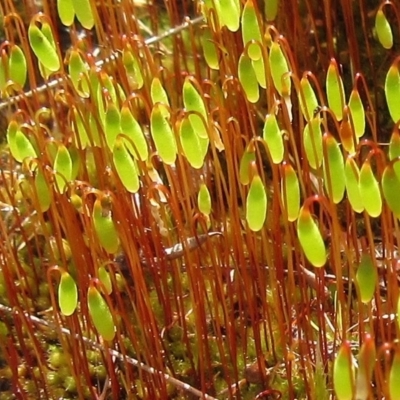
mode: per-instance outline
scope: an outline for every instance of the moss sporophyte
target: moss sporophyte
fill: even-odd
[[[88,0],[1,0],[0,11],[0,399],[195,399],[382,399],[399,397],[399,281],[400,155],[399,112],[400,82],[398,45],[400,5],[398,1],[292,0],[150,0],[146,1]]]

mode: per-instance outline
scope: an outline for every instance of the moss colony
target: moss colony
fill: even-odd
[[[400,206],[400,116],[399,29],[400,1],[332,0],[198,0],[148,0],[140,4],[133,0],[1,0],[0,77],[1,146],[0,193],[0,399],[340,399],[399,399],[400,377],[398,253]]]

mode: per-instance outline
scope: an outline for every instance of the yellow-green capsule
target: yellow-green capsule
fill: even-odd
[[[254,70],[253,65],[250,58],[244,53],[239,57],[238,70],[238,77],[246,96],[247,100],[252,103],[256,103],[259,99],[260,95],[259,90],[259,85],[256,74]]]
[[[372,376],[376,362],[376,353],[375,338],[370,334],[368,333],[364,335],[364,339],[359,352],[358,359],[358,367],[356,381],[356,391],[358,399],[368,399],[372,389],[372,384],[373,380]]]
[[[58,146],[53,168],[55,173],[56,186],[59,192],[62,193],[66,190],[67,184],[71,181],[72,177],[72,160],[69,152],[65,145],[61,144]]]
[[[168,96],[159,78],[155,77],[152,81],[150,91],[152,101],[153,105],[157,103],[161,103],[169,107],[169,101]],[[167,107],[165,107],[161,109],[167,118],[171,115],[170,114]]]
[[[177,154],[177,146],[174,134],[171,127],[169,121],[165,117],[162,112],[160,103],[157,103],[153,108],[151,113],[150,124],[151,135],[152,135],[158,154],[164,163],[171,165],[175,163],[176,158]]]
[[[63,25],[67,26],[71,26],[74,20],[75,14],[75,12],[72,0],[57,0],[57,8],[58,14]]]
[[[378,38],[378,39],[382,46],[386,49],[391,49],[393,45],[393,36],[392,32],[391,27],[382,9],[378,9],[375,19],[375,28]]]
[[[22,88],[24,87],[26,81],[27,75],[27,67],[25,55],[20,47],[16,45],[12,45],[10,53],[9,66],[9,75],[11,80],[17,84]]]
[[[354,375],[353,358],[349,342],[345,341],[341,346],[334,361],[333,370],[333,384],[337,400],[352,400],[354,397]]]
[[[189,79],[185,79],[183,87],[183,101],[186,111],[191,112],[196,112],[196,114],[190,112],[189,119],[195,132],[199,137],[204,138],[208,138],[208,129],[207,124],[208,118],[206,109],[205,104],[200,94],[197,90],[193,84]]]
[[[400,180],[393,166],[393,165],[388,164],[385,169],[382,176],[382,181],[381,183],[383,194],[387,204],[394,215],[398,219],[400,219],[400,203],[399,199],[400,187]]]
[[[248,47],[248,56],[253,60],[257,60],[262,57],[262,53],[261,48],[263,42],[261,30],[257,15],[256,8],[255,10],[254,0],[247,0],[244,6],[241,19],[242,35],[243,43],[245,47],[249,42],[251,42]]]
[[[197,199],[198,207],[200,211],[201,212],[206,215],[209,215],[211,212],[211,197],[208,189],[206,184],[202,183],[201,183]]]
[[[382,200],[378,182],[377,181],[372,170],[369,160],[366,160],[363,164],[361,168],[359,179],[359,184],[360,194],[364,204],[365,210],[371,217],[377,217],[381,214],[382,210]]]
[[[134,117],[131,112],[128,106],[124,105],[121,109],[120,122],[121,132],[127,136],[132,142],[126,140],[125,144],[130,152],[136,159],[138,158],[143,161],[147,160],[148,156],[148,145],[142,129],[140,125]]]
[[[100,199],[96,199],[94,204],[92,217],[95,231],[98,237],[99,241],[101,245],[108,253],[112,254],[116,253],[119,248],[119,238],[112,216],[111,211],[103,210]]]
[[[264,224],[266,218],[267,208],[267,197],[265,187],[259,175],[257,174],[252,179],[246,201],[246,220],[250,230],[255,231],[260,231]]]
[[[326,152],[326,157],[323,162],[324,180],[326,190],[329,196],[334,203],[337,204],[343,199],[345,188],[345,179],[343,155],[341,151],[338,143],[334,137],[330,133],[325,133],[323,139],[324,145]]]
[[[115,168],[120,179],[125,188],[128,192],[135,193],[139,190],[140,184],[136,163],[133,157],[127,149],[125,145],[124,139],[120,136],[118,136],[115,141],[113,149],[113,160]]]
[[[306,257],[311,264],[315,267],[321,267],[325,265],[327,258],[326,248],[320,231],[310,212],[309,208],[303,205],[303,206],[300,210],[297,222],[297,233],[299,241]]]
[[[61,275],[61,277],[58,289],[58,301],[61,312],[63,315],[68,316],[72,315],[75,311],[77,306],[78,296],[78,292],[76,284],[74,280],[68,272],[64,271]]]
[[[239,173],[239,177],[240,183],[244,185],[248,185],[250,182],[250,169],[251,163],[255,161],[256,159],[255,151],[253,146],[247,146],[247,147],[243,154],[240,162]]]
[[[185,117],[181,122],[179,131],[180,133],[180,140],[183,152],[188,161],[193,168],[199,169],[203,167],[209,141],[208,137],[204,139],[199,137],[195,132],[191,123],[189,119]],[[201,141],[207,141],[206,147],[202,146]]]
[[[112,315],[109,307],[107,303],[101,294],[95,286],[90,285],[88,289],[87,298],[89,313],[96,329],[98,333],[102,336],[104,340],[113,340],[115,336],[116,330]]]
[[[57,52],[55,48],[43,32],[34,23],[30,23],[28,30],[28,35],[30,44],[33,51],[38,59],[43,65],[46,68],[52,72],[58,71],[60,68],[60,61]]]
[[[398,105],[398,100],[400,96],[400,75],[396,60],[391,66],[386,76],[385,83],[385,93],[386,99],[388,106],[390,115],[393,121],[393,122],[397,123],[400,119],[400,108]]]
[[[365,132],[365,128],[366,124],[364,107],[359,94],[358,90],[353,89],[351,93],[348,105],[352,119],[356,136],[359,138],[363,136]]]
[[[110,274],[104,266],[100,266],[98,270],[98,275],[99,279],[102,283],[103,284],[106,291],[106,294],[110,295],[112,292],[112,281],[110,275]]]
[[[80,54],[77,50],[71,50],[68,67],[69,74],[74,87],[77,92],[81,97],[88,98],[90,94],[89,83],[89,79],[88,75],[89,67],[87,63],[83,60]]]
[[[265,121],[263,131],[263,139],[265,140],[273,162],[275,164],[279,164],[282,162],[284,154],[284,149],[283,136],[280,128],[277,121],[275,114],[267,114]]]
[[[46,178],[42,170],[38,168],[36,171],[35,178],[35,188],[37,196],[39,201],[40,209],[42,212],[46,212],[49,208],[52,200],[51,193],[48,182],[47,183]]]
[[[307,160],[310,166],[315,169],[319,168],[322,164],[323,158],[323,145],[321,125],[321,118],[317,116],[311,119],[306,125],[303,132],[303,143],[306,155]]]
[[[300,205],[300,192],[299,181],[295,170],[290,164],[284,163],[283,168],[282,180],[281,185],[281,190],[282,202],[286,210],[287,214],[288,221],[295,221],[298,217]]]
[[[360,263],[357,269],[356,277],[356,281],[358,285],[360,296],[361,301],[364,303],[369,303],[372,299],[374,295],[376,286],[377,284],[378,274],[372,258],[369,253],[364,253],[361,257]]]
[[[273,42],[270,49],[269,58],[270,69],[273,82],[276,89],[279,94],[284,97],[290,95],[291,89],[291,80],[289,74],[290,71],[289,64],[283,51],[279,43]]]
[[[274,21],[277,15],[278,11],[279,4],[279,0],[265,0],[264,3],[264,9],[267,22],[268,21]]]
[[[398,129],[394,129],[391,136],[389,144],[389,160],[393,160],[398,157],[400,157],[400,133]],[[397,170],[396,165],[398,164],[397,161],[394,165],[395,170]],[[399,173],[399,177],[400,179],[400,175]]]
[[[134,55],[130,49],[124,49],[122,53],[122,60],[125,70],[129,85],[131,90],[135,90],[143,88],[144,83],[144,79],[141,71],[141,67],[138,58]]]
[[[94,27],[95,21],[91,4],[91,0],[72,0],[72,2],[75,12],[76,16],[78,20],[82,25],[85,29],[91,29]]]
[[[353,157],[348,156],[345,163],[344,173],[345,175],[345,183],[347,194],[350,204],[352,208],[355,212],[360,213],[364,211],[364,206],[360,192],[359,185],[359,176],[360,172],[358,166],[355,161]]]
[[[213,41],[213,36],[212,38],[211,32],[209,28],[205,28],[202,32],[201,39],[201,43],[205,60],[209,68],[215,70],[219,70],[219,59],[217,47]]]
[[[329,107],[336,117],[337,121],[341,121],[343,117],[343,112],[345,97],[343,82],[339,72],[338,66],[335,59],[332,59],[329,66],[327,73],[326,80],[326,90],[328,102]]]
[[[263,58],[259,58],[258,60],[252,60],[251,63],[258,83],[262,88],[266,89],[267,87],[267,83],[266,70],[264,60]]]
[[[36,158],[36,152],[31,142],[21,130],[17,122],[15,121],[10,121],[7,131],[7,140],[10,150],[11,154],[17,162],[22,162],[25,158],[29,157]]]
[[[220,17],[222,24],[226,26],[230,31],[235,32],[239,29],[240,25],[240,17],[241,9],[239,0],[219,0]]]
[[[117,137],[121,132],[121,118],[119,109],[114,103],[110,102],[106,106],[105,121],[105,135],[107,144],[110,150],[112,151],[115,141]]]
[[[304,117],[307,121],[311,121],[314,116],[314,112],[318,106],[318,101],[314,90],[306,76],[303,76],[300,82],[300,85],[302,93],[298,92],[298,98],[301,109]]]

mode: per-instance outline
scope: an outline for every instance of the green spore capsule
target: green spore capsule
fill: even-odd
[[[139,190],[140,184],[136,163],[133,157],[129,152],[126,147],[125,142],[119,135],[115,141],[113,149],[113,160],[115,168],[120,179],[123,185],[127,191],[131,193],[135,193]]]
[[[95,231],[98,237],[99,241],[101,245],[107,252],[111,254],[115,254],[119,247],[119,239],[117,231],[110,211],[104,210],[99,199],[95,200],[92,217]]]
[[[123,50],[122,55],[122,60],[130,88],[133,90],[141,89],[144,84],[144,79],[141,71],[141,67],[138,59],[136,55],[135,56],[131,50],[128,48]]]
[[[378,39],[382,46],[386,49],[391,49],[393,46],[393,36],[392,32],[391,27],[382,9],[378,9],[375,19],[375,28]]]
[[[281,191],[282,202],[286,210],[287,214],[288,221],[292,222],[296,220],[298,217],[300,206],[300,190],[299,181],[295,170],[290,164],[284,163],[282,172]]]
[[[267,208],[267,197],[264,185],[259,175],[255,175],[251,182],[250,187],[246,201],[246,220],[251,231],[260,231],[264,224],[266,218]]]
[[[189,163],[193,168],[199,169],[203,167],[209,140],[208,137],[204,139],[199,137],[195,132],[191,123],[188,118],[184,118],[181,122],[180,129],[180,140],[183,152]],[[207,143],[206,151],[204,151],[204,146],[202,146],[201,141],[206,141]]]
[[[46,212],[50,207],[52,199],[50,190],[49,185],[44,174],[42,170],[38,168],[35,173],[35,179],[34,181],[36,193],[39,201],[40,209],[42,212]]]
[[[95,23],[93,12],[91,4],[91,0],[72,0],[72,2],[75,12],[77,18],[84,28],[89,30],[93,28]]]
[[[271,156],[272,160],[274,164],[279,164],[282,162],[284,154],[284,149],[283,136],[278,124],[275,114],[268,114],[265,120],[263,131],[263,138],[266,143]]]
[[[370,254],[364,253],[361,257],[360,263],[357,270],[356,277],[356,281],[358,285],[359,289],[360,297],[361,301],[366,304],[370,302],[374,295],[378,277],[377,271],[372,258]]]
[[[319,168],[322,164],[323,158],[323,146],[321,124],[321,118],[317,116],[307,123],[304,129],[303,134],[303,143],[306,155],[307,160],[310,166],[315,169]]]
[[[27,67],[25,55],[20,47],[16,45],[12,45],[10,53],[9,66],[9,75],[11,80],[17,84],[22,88],[24,87],[26,81],[27,75]]]
[[[303,76],[300,82],[300,85],[302,93],[298,92],[298,98],[303,115],[306,120],[309,121],[313,119],[314,113],[318,106],[318,101],[313,88],[310,83],[307,77]]]
[[[132,142],[132,144],[128,139],[125,143],[129,151],[135,158],[143,161],[147,160],[149,154],[147,142],[142,129],[140,125],[134,117],[131,112],[128,106],[124,105],[121,109],[120,120],[120,125],[122,133],[126,135]]]
[[[81,97],[88,98],[90,94],[89,81],[89,74],[88,76],[89,67],[87,63],[83,60],[80,54],[77,50],[72,50],[69,58],[68,69],[70,77],[76,91]]]
[[[61,312],[63,315],[68,316],[72,315],[75,311],[77,306],[78,296],[78,292],[76,284],[74,280],[68,272],[64,271],[61,275],[61,277],[58,289],[58,301]]]
[[[346,160],[344,169],[345,183],[348,198],[352,208],[355,212],[360,213],[364,211],[364,206],[360,192],[359,187],[359,176],[360,172],[358,166],[355,161],[353,157],[348,156]]]
[[[382,200],[378,182],[375,177],[371,167],[370,163],[367,159],[363,164],[361,168],[359,180],[359,184],[360,194],[364,204],[365,210],[371,217],[377,217],[381,214],[382,210]]]
[[[201,39],[201,43],[205,60],[209,68],[215,70],[219,70],[219,59],[218,50],[213,40],[210,29],[206,28],[202,32]]]
[[[111,312],[107,303],[101,294],[94,285],[90,285],[88,290],[87,297],[88,307],[90,316],[97,331],[104,339],[109,341],[114,339],[116,331],[115,325],[113,319]]]
[[[75,12],[72,0],[57,0],[57,8],[58,14],[63,25],[67,26],[71,26],[74,20],[75,14]]]
[[[72,167],[73,169],[72,160],[70,154],[67,148],[63,144],[59,144],[57,148],[57,152],[55,157],[54,164],[53,168],[55,173],[56,186],[59,192],[62,193],[66,190],[67,184],[71,181],[72,177]]]
[[[391,165],[387,165],[383,173],[382,178],[381,184],[384,197],[388,206],[393,213],[396,218],[400,219],[400,203],[399,199],[400,187],[400,177],[396,173],[395,168]]]
[[[259,99],[260,95],[259,90],[259,86],[256,74],[253,67],[251,60],[244,52],[240,57],[238,67],[238,77],[248,101],[252,103],[256,103]]]
[[[152,81],[150,91],[152,102],[154,106],[157,103],[161,103],[168,107],[170,106],[168,97],[166,92],[159,78],[155,77]],[[169,118],[170,114],[167,107],[162,108],[163,113],[166,118]]]
[[[323,163],[325,188],[329,196],[336,205],[343,199],[345,188],[345,182],[344,165],[343,156],[338,143],[334,137],[330,134],[326,133],[323,138],[326,151],[326,158]]]
[[[270,22],[275,20],[277,16],[279,4],[279,0],[268,0],[264,1],[264,10],[265,12],[266,20]]]
[[[353,123],[355,135],[359,138],[363,136],[365,132],[365,128],[366,124],[364,107],[358,90],[353,89],[351,93],[348,105]]]
[[[400,109],[399,105],[400,91],[400,76],[398,67],[395,61],[391,66],[386,76],[385,83],[385,94],[387,103],[389,110],[390,115],[393,121],[393,122],[397,123],[400,119]]]
[[[208,189],[206,184],[202,183],[199,190],[197,200],[199,211],[208,216],[211,212],[211,197]]]
[[[119,108],[113,103],[111,102],[107,104],[105,116],[105,135],[107,144],[110,150],[112,151],[114,144],[119,133],[121,133],[121,127],[120,123],[121,119]]]
[[[208,138],[208,132],[207,125],[208,118],[206,108],[203,100],[200,94],[190,80],[186,79],[183,86],[183,101],[186,111],[191,112],[192,111],[196,112],[202,116],[202,118],[198,115],[190,112],[189,118],[195,132],[199,137],[204,138]]]
[[[102,283],[103,284],[106,291],[106,294],[110,295],[112,292],[112,281],[110,275],[110,274],[104,266],[100,266],[98,270],[98,275],[99,279]]]
[[[220,10],[221,10],[220,17],[222,24],[226,26],[230,31],[235,32],[239,29],[240,25],[240,14],[241,10],[240,5],[240,0],[219,0]]]
[[[175,162],[177,154],[177,146],[174,134],[168,120],[163,114],[160,103],[157,103],[153,108],[151,114],[150,122],[150,126],[151,134],[155,144],[158,154],[163,162],[169,165],[173,165]]]
[[[252,147],[248,146],[243,154],[240,162],[239,173],[239,177],[240,183],[244,185],[248,185],[250,182],[250,172],[249,174],[251,163],[253,162],[257,159],[256,158],[254,147]]]
[[[338,400],[352,400],[354,397],[354,376],[353,359],[349,342],[345,341],[341,346],[336,357],[334,361],[333,370],[333,383],[336,396]]]
[[[25,134],[20,130],[19,124],[15,121],[10,121],[7,131],[7,142],[9,146],[11,154],[17,162],[22,162],[25,158],[30,157],[34,158],[37,156],[34,148],[32,144]]]
[[[30,23],[28,30],[28,36],[32,51],[33,51],[38,59],[43,65],[47,69],[52,72],[57,72],[60,68],[60,61],[57,52],[55,48],[43,32],[34,23]]]
[[[345,97],[343,82],[339,72],[338,66],[335,59],[332,59],[328,68],[326,79],[326,90],[328,102],[329,107],[336,117],[337,121],[341,121],[343,117],[343,112]]]
[[[247,0],[244,7],[242,14],[241,22],[242,30],[242,36],[244,47],[250,42],[252,42],[248,47],[248,56],[253,60],[259,60],[262,56],[261,45],[263,44],[261,30],[253,0]],[[253,41],[257,42],[259,43],[253,43]]]
[[[297,222],[297,233],[299,241],[306,257],[311,264],[315,267],[321,267],[325,265],[327,257],[327,254],[324,242],[320,231],[310,212],[309,208],[303,205],[303,206],[300,210]]]
[[[271,45],[269,56],[269,61],[272,78],[275,87],[277,91],[281,96],[286,97],[290,95],[291,89],[291,81],[289,73],[290,72],[289,65],[285,56],[279,43],[273,42]]]

